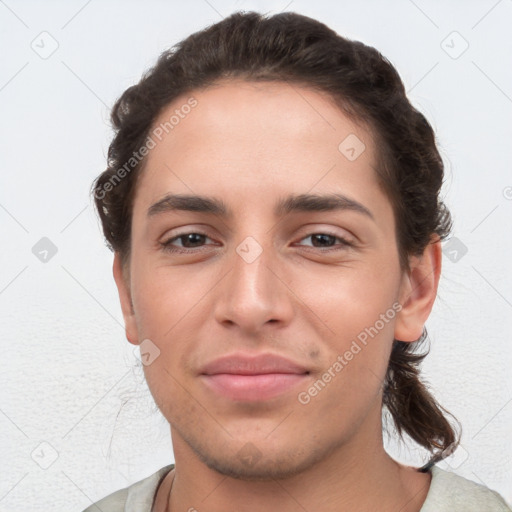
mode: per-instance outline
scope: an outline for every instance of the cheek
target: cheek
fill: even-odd
[[[309,307],[328,329],[323,340],[327,354],[322,381],[326,381],[331,391],[324,394],[323,400],[317,401],[329,405],[342,401],[354,409],[367,402],[378,392],[385,376],[394,334],[394,326],[400,305],[397,301],[400,278],[399,269],[390,267],[386,269],[375,262],[362,268],[340,268],[328,276],[314,276],[310,273],[307,277],[303,277],[302,288]]]
[[[330,338],[334,340],[332,349],[341,350],[347,342],[356,338],[367,329],[372,329],[376,326],[384,337],[392,336],[400,284],[400,276],[399,269],[390,266],[386,267],[371,261],[363,265],[359,262],[342,267],[322,270],[318,272],[305,272],[294,280],[296,288],[304,298],[307,305],[329,328]]]
[[[184,267],[172,268],[163,266],[151,268],[147,265],[139,267],[143,269],[134,276],[132,287],[139,330],[139,334],[151,339],[155,338],[162,342],[173,338],[173,334],[180,329],[180,322],[189,323],[199,305],[211,286],[204,280],[208,277],[200,270],[191,270]]]
[[[352,283],[348,280],[331,283],[328,287],[324,287],[322,294],[309,294],[317,300],[310,308],[320,311],[319,316],[329,325],[330,335],[324,340],[326,352],[325,365],[321,374],[315,376],[315,380],[308,389],[304,389],[301,403],[307,402],[306,409],[316,417],[328,419],[339,427],[340,431],[351,432],[358,428],[359,421],[366,417],[370,410],[376,411],[380,409],[379,397],[383,386],[391,350],[398,303],[394,301],[394,295],[388,285],[380,280],[376,287],[371,280],[362,280]],[[323,425],[324,435],[331,435],[328,425]]]
[[[180,416],[184,400],[188,402],[179,384],[191,375],[189,370],[191,361],[198,350],[201,337],[198,333],[207,316],[204,306],[208,300],[208,292],[214,285],[216,280],[208,281],[208,277],[213,278],[212,273],[201,270],[182,267],[173,268],[162,266],[151,267],[147,265],[138,267],[141,271],[133,276],[132,289],[134,296],[139,339],[149,339],[157,348],[158,357],[151,364],[143,366],[147,382],[156,403],[164,405],[165,412]],[[182,400],[168,401],[169,396],[182,397]],[[189,402],[186,408],[189,413],[192,406]]]
[[[197,347],[197,327],[204,317],[200,310],[201,301],[210,286],[205,285],[197,274],[193,275],[184,269],[146,266],[134,279],[132,289],[137,301],[135,305],[139,335],[139,339],[148,339],[157,346],[158,356],[151,364],[144,364],[144,371],[147,383],[156,404],[166,417],[178,423],[194,416],[195,403],[184,390],[184,376],[190,377],[187,369],[191,355]]]

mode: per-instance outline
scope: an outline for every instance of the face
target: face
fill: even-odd
[[[168,134],[151,149],[137,187],[133,210],[131,258],[122,278],[117,254],[115,269],[129,340],[147,351],[145,374],[154,399],[171,426],[174,446],[189,451],[211,468],[228,475],[249,479],[296,474],[337,450],[364,445],[380,431],[382,385],[394,336],[406,326],[404,296],[412,290],[399,265],[393,210],[375,175],[376,149],[368,131],[352,122],[324,95],[302,87],[279,83],[251,83],[225,82],[205,90],[191,92],[168,106],[153,126],[158,127],[180,112]],[[192,95],[196,102],[192,108],[183,108]],[[197,196],[205,199],[179,198],[169,196]]]

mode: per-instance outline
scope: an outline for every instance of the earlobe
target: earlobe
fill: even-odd
[[[441,269],[441,243],[438,239],[426,246],[422,255],[409,257],[410,267],[408,272],[404,273],[400,293],[400,303],[403,307],[397,316],[394,335],[395,339],[406,342],[412,342],[418,340],[422,335],[425,323],[429,316],[436,298]]]
[[[129,342],[135,345],[139,344],[135,314],[132,301],[129,280],[125,274],[122,267],[121,257],[119,253],[115,251],[113,266],[113,275],[118,291],[120,302],[125,324],[126,337]]]

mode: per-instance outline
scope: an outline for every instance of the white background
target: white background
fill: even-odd
[[[412,101],[434,126],[447,170],[444,196],[455,217],[455,245],[445,251],[453,259],[458,250],[458,262],[445,257],[439,297],[428,325],[432,342],[431,352],[424,364],[424,375],[435,395],[463,424],[462,448],[449,461],[453,471],[497,490],[512,503],[512,273],[511,258],[512,182],[511,163],[512,130],[511,1],[320,1],[192,0],[187,2],[155,1],[4,1],[0,1],[0,45],[3,51],[0,72],[0,245],[0,313],[2,344],[0,415],[0,511],[81,511],[93,501],[146,476],[173,461],[168,426],[155,407],[144,382],[142,371],[124,334],[122,318],[111,270],[112,254],[106,249],[88,192],[93,179],[104,169],[110,136],[109,109],[124,89],[137,81],[165,47],[239,9],[273,13],[288,9],[319,19],[344,36],[375,46],[398,68]],[[44,264],[32,253],[32,247],[45,236],[57,247],[57,253]],[[400,461],[423,461],[424,452],[388,447]],[[48,51],[58,43],[55,53],[43,59],[35,50]],[[461,258],[462,243],[468,250]]]

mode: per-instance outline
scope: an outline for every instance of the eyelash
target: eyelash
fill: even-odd
[[[161,249],[166,252],[184,254],[190,254],[198,252],[202,250],[202,247],[190,248],[178,248],[173,246],[172,243],[177,240],[193,234],[203,236],[211,239],[207,234],[200,231],[194,231],[190,232],[184,232],[173,237],[164,242],[160,242]],[[331,237],[340,242],[341,247],[336,248],[332,247],[323,248],[319,247],[307,246],[311,249],[317,249],[322,253],[345,250],[348,247],[354,247],[353,243],[344,238],[327,231],[312,232],[299,240],[301,241],[316,235],[326,235]]]

